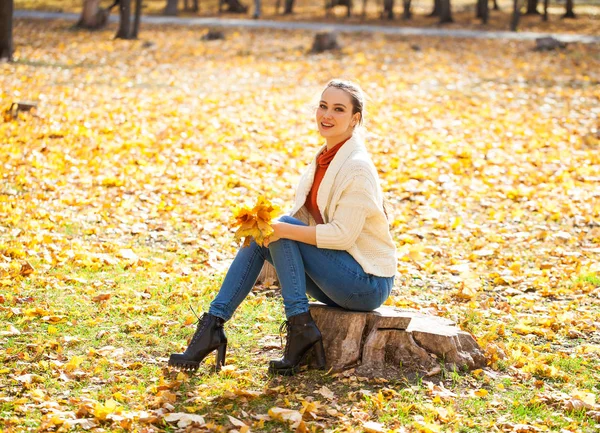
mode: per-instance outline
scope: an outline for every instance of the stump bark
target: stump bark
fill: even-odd
[[[389,307],[382,307],[372,312],[355,312],[327,306],[320,303],[310,303],[310,311],[322,334],[327,361],[327,367],[335,371],[340,371],[355,368],[357,374],[367,377],[385,377],[435,374],[443,365],[446,369],[465,371],[486,367],[485,355],[471,334],[461,330],[450,320],[409,311],[404,311]]]

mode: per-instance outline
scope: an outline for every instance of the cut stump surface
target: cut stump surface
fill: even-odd
[[[409,373],[426,375],[439,370],[440,364],[444,364],[447,369],[470,370],[486,367],[485,355],[471,334],[461,330],[450,320],[385,306],[371,312],[355,312],[327,306],[319,303],[310,303],[310,311],[322,334],[327,360],[327,366],[334,371],[341,371],[356,367],[357,374],[368,377],[385,377]]]

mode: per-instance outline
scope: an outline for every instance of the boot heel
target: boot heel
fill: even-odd
[[[225,342],[218,346],[217,351],[216,363],[215,370],[218,371],[222,368],[221,367],[225,365],[226,351],[227,343]]]
[[[325,369],[326,363],[325,351],[324,350],[322,339],[319,339],[313,346],[315,356],[316,366],[317,369]]]

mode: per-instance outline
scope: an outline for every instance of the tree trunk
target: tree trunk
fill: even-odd
[[[538,6],[539,0],[527,0],[527,6],[526,15],[539,15]]]
[[[451,13],[451,5],[450,0],[441,0],[440,3],[440,18],[439,23],[441,24],[454,22]]]
[[[513,13],[510,27],[511,31],[516,31],[518,27],[518,25],[520,18],[520,1],[518,0],[513,0]]]
[[[255,0],[255,2],[253,18],[258,19],[261,17],[261,0]]]
[[[176,16],[178,11],[177,12],[178,4],[178,0],[167,0],[167,3],[164,11],[164,15],[171,16]]]
[[[132,39],[136,39],[138,38],[140,22],[141,18],[142,0],[135,0],[135,11],[133,27],[132,31],[131,36]]]
[[[0,0],[0,59],[12,60],[13,49],[12,28],[13,13],[14,7],[13,0]]]
[[[488,23],[489,15],[489,7],[488,0],[478,0],[477,6],[478,12],[478,18],[481,18],[483,24],[487,24]]]
[[[543,3],[543,21],[546,22],[548,21],[548,12],[549,0],[544,0]]]
[[[119,27],[115,38],[126,39],[130,39],[132,35],[131,22],[131,0],[120,0],[119,10],[120,14],[120,18]]]
[[[403,19],[405,20],[409,20],[412,18],[411,5],[411,0],[403,0]]]
[[[427,16],[433,17],[436,17],[440,15],[441,1],[443,0],[434,0],[434,4],[432,12]]]
[[[493,0],[493,10],[500,10],[497,0]]]
[[[564,13],[563,18],[576,18],[576,16],[574,12],[574,1],[572,0],[566,0],[565,8],[566,10],[565,15]]]
[[[386,18],[389,20],[393,20],[394,18],[394,11],[393,13],[394,5],[394,0],[384,0],[383,4],[384,8],[382,16],[382,18]]]
[[[109,13],[110,11],[100,8],[100,0],[83,0],[82,12],[78,22],[75,26],[79,28],[90,29],[98,29],[103,27],[107,24]]]
[[[293,12],[294,0],[285,0],[285,3],[284,14],[292,14]]]

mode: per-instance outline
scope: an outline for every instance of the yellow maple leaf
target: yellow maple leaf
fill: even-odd
[[[253,208],[243,206],[236,209],[234,213],[234,219],[232,226],[238,228],[234,235],[236,240],[244,239],[243,247],[248,246],[253,238],[257,244],[262,246],[265,239],[269,237],[273,232],[271,225],[271,220],[279,211],[278,207],[274,206],[264,196],[259,196],[256,203]]]

